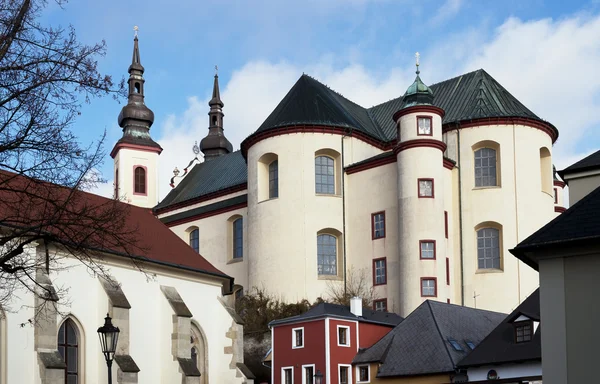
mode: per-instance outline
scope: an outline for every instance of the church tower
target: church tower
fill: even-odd
[[[207,136],[201,140],[200,148],[204,155],[205,161],[208,161],[222,155],[231,153],[233,149],[232,145],[224,135],[223,120],[224,115],[222,109],[224,105],[221,100],[218,80],[218,76],[215,72],[212,96],[211,100],[209,102],[210,110],[208,114],[209,116],[209,132]]]
[[[144,104],[145,81],[143,77],[144,68],[141,64],[136,26],[132,61],[128,71],[129,75],[128,86],[128,103],[122,109],[118,117],[119,126],[123,129],[123,135],[117,142],[111,152],[111,156],[114,160],[114,180],[115,198],[121,199],[134,205],[151,208],[158,204],[158,157],[162,151],[161,146],[150,137],[150,128],[154,120],[154,113]]]
[[[446,147],[442,139],[442,119],[445,113],[442,109],[433,105],[434,95],[432,90],[420,80],[419,62],[417,53],[417,68],[415,80],[405,93],[400,109],[394,114],[393,118],[397,125],[397,145],[394,150],[397,157],[399,229],[398,235],[399,279],[398,283],[400,290],[400,313],[408,314],[426,299],[446,301],[448,290],[445,277],[446,259],[444,216],[443,153]]]

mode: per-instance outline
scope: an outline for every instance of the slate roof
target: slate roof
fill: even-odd
[[[154,209],[160,209],[175,204],[233,187],[247,182],[247,165],[240,151],[235,151],[195,165],[176,188],[172,189],[169,193]]]
[[[558,247],[582,245],[591,243],[600,245],[600,186],[580,200],[560,215],[517,245],[515,248],[510,250],[512,254],[536,270],[538,270],[538,263],[537,259],[533,257],[532,252]]]
[[[331,317],[342,319],[355,320],[362,322],[374,323],[391,326],[395,326],[403,320],[398,314],[380,311],[375,311],[369,308],[363,308],[362,317],[358,317],[351,313],[349,306],[327,303],[320,303],[303,314],[282,319],[275,320],[269,323],[269,326],[273,326],[304,321],[318,318]]]
[[[600,150],[594,153],[575,163],[563,170],[558,172],[558,173],[564,181],[564,175],[596,169],[600,168]]]
[[[379,371],[377,377],[412,376],[438,373],[453,372],[457,364],[471,351],[465,341],[473,342],[476,346],[507,316],[504,314],[427,300],[423,303],[390,332],[371,347],[358,352],[352,363],[367,363],[376,362],[380,363]],[[461,351],[454,350],[448,339],[454,340],[461,346]]]
[[[460,367],[467,367],[516,362],[522,362],[536,360],[541,360],[541,326],[538,327],[532,340],[528,342],[515,343],[515,328],[512,322],[521,315],[524,315],[535,321],[540,321],[540,305],[539,288],[525,300],[507,317],[468,355],[457,365]]]

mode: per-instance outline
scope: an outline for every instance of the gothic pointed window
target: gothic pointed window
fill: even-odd
[[[59,329],[58,340],[58,350],[66,363],[65,374],[65,384],[79,384],[79,344],[77,327],[71,319],[68,319],[63,322]]]
[[[200,384],[208,384],[208,370],[206,350],[206,345],[205,341],[204,336],[198,327],[193,323],[192,323],[190,331],[190,355],[191,359],[201,373],[200,380]]]
[[[134,171],[134,193],[137,194],[146,194],[146,170],[145,168],[141,166],[137,166]]]

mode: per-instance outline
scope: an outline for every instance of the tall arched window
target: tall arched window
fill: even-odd
[[[480,148],[474,152],[475,187],[497,186],[496,150],[491,148]]]
[[[278,160],[275,160],[269,164],[269,198],[277,198],[278,196]]]
[[[79,374],[80,370],[79,363],[79,340],[77,327],[71,319],[66,319],[59,328],[58,341],[58,350],[66,363],[65,374],[65,384],[79,384]]]
[[[197,228],[189,232],[189,244],[195,251],[199,253],[199,229]]]
[[[547,193],[551,195],[552,193],[553,182],[552,177],[552,165],[551,154],[547,147],[541,147],[540,150],[540,168],[541,186],[542,191]]]
[[[196,365],[201,374],[200,379],[200,384],[208,384],[208,371],[206,343],[205,342],[204,336],[198,327],[193,323],[192,324],[190,332],[190,337],[191,359]]]
[[[335,194],[335,174],[334,159],[328,156],[317,156],[315,159],[315,190],[317,194]]]
[[[137,166],[134,171],[134,193],[139,194],[146,194],[146,169],[140,166]]]
[[[235,259],[243,258],[243,219],[241,217],[232,222],[233,228],[233,253],[232,257]]]
[[[501,269],[500,238],[500,230],[496,228],[486,227],[477,230],[477,247],[478,269]]]
[[[337,239],[335,236],[328,234],[319,234],[317,237],[317,248],[318,270],[318,275],[337,275]]]

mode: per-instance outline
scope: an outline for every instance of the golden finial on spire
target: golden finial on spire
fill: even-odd
[[[138,37],[138,32],[139,28],[136,24],[136,27],[135,25],[133,29],[134,31],[134,37]]]

